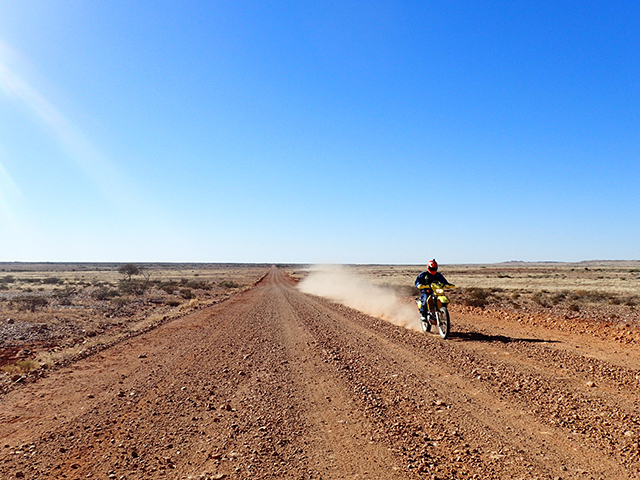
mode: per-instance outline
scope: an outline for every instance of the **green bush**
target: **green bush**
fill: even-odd
[[[227,280],[223,280],[225,281],[221,281],[218,285],[224,288],[238,288],[239,286],[240,285],[235,282]]]

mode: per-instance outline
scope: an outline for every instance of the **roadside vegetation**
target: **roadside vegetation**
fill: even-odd
[[[640,303],[640,296],[632,294],[601,291],[589,291],[581,289],[573,290],[567,289],[555,292],[540,290],[533,292],[521,289],[508,290],[501,288],[468,287],[460,289],[455,296],[456,300],[462,305],[480,308],[503,308],[513,310],[533,310],[537,311],[544,310],[568,311],[573,313],[586,312],[605,308],[610,312],[614,306],[621,311],[629,310],[633,312]]]
[[[574,263],[537,263],[515,262],[485,265],[441,265],[440,270],[448,280],[456,285],[456,289],[447,292],[453,309],[459,308],[552,315],[569,319],[580,319],[598,322],[617,322],[640,325],[640,261],[595,261]],[[419,292],[412,283],[425,266],[377,265],[349,266],[353,272],[367,277],[377,284],[390,287],[408,301],[419,296]],[[306,272],[299,270],[298,276],[303,277]]]
[[[250,286],[266,272],[266,266],[250,265],[160,265],[117,264],[107,265],[15,264],[0,264],[0,393],[8,380],[18,381],[28,374],[33,375],[45,368],[81,357],[120,340],[147,330],[191,311],[221,302],[234,293]]]

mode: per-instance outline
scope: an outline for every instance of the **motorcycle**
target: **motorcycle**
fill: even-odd
[[[420,285],[418,289],[428,289],[428,295],[426,300],[428,313],[426,318],[421,316],[421,327],[424,332],[431,332],[431,325],[437,326],[439,334],[442,339],[446,339],[450,332],[450,317],[447,306],[450,301],[445,294],[445,289],[450,288],[455,288],[454,285],[447,285],[440,283],[433,283],[429,285]],[[422,301],[420,299],[416,300],[419,311],[422,312]]]

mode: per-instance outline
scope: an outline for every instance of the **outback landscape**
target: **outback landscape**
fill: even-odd
[[[422,266],[380,265],[345,266],[325,274],[322,289],[317,289],[318,270],[306,265],[206,264],[0,264],[0,478],[202,479],[243,478],[251,479],[396,478],[632,479],[640,477],[640,347],[640,262],[533,263],[516,262],[482,265],[442,265],[440,270],[456,288],[450,295],[452,332],[447,340],[419,331],[413,283]]]

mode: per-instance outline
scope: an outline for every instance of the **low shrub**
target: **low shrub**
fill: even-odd
[[[544,291],[539,291],[541,292],[535,292],[532,296],[532,300],[539,305],[544,308],[549,308],[549,304],[547,302],[547,298]]]
[[[118,289],[121,294],[138,295],[144,294],[147,289],[149,285],[146,281],[134,279],[128,280],[122,280],[119,284]]]
[[[62,289],[58,290],[54,290],[53,296],[57,300],[60,305],[72,305],[72,298],[77,292],[77,288],[67,285]]]
[[[189,300],[195,298],[195,295],[190,288],[184,288],[180,290],[180,294],[184,299]]]
[[[38,278],[23,278],[22,281],[24,283],[28,283],[32,284],[37,283],[41,283],[42,280]]]
[[[224,288],[238,288],[239,286],[240,285],[235,282],[227,280],[226,280],[219,282],[219,284],[218,285]]]
[[[13,303],[16,304],[19,310],[26,311],[34,312],[38,309],[48,305],[48,300],[44,297],[36,295],[23,295],[25,296],[20,296],[13,299]]]
[[[183,284],[183,285],[190,288],[197,289],[205,290],[209,290],[211,289],[211,285],[207,282],[204,280],[190,280]]]
[[[63,283],[63,280],[57,277],[49,277],[42,279],[41,283],[42,282],[44,284],[52,284],[54,285]]]
[[[557,305],[558,304],[566,299],[566,293],[562,292],[557,292],[559,293],[552,294],[550,298],[550,300],[553,305]]]
[[[130,300],[126,298],[122,297],[116,297],[111,300],[111,301],[113,305],[117,308],[121,308],[127,306],[130,302]]]
[[[484,307],[489,304],[492,294],[490,290],[488,289],[477,287],[468,287],[470,288],[463,289],[460,301],[463,305],[475,307]]]
[[[92,292],[91,296],[95,299],[100,301],[105,300],[119,296],[121,294],[117,290],[108,288],[104,286],[102,286]]]

